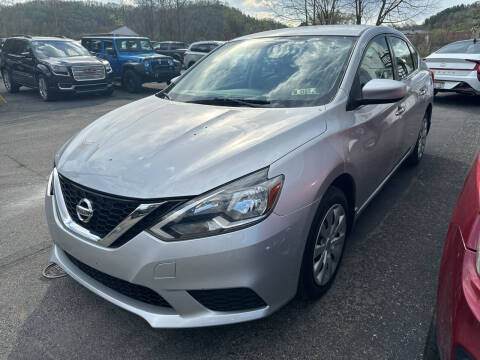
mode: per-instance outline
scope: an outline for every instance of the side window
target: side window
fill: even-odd
[[[160,45],[160,49],[163,50],[168,50],[169,48],[168,43],[163,43],[161,44]]]
[[[396,61],[397,71],[399,79],[403,79],[407,76],[414,71],[414,65],[411,53],[409,48],[406,42],[400,38],[394,37],[389,37],[390,41],[394,54]]]
[[[82,41],[82,45],[86,48],[91,52],[95,52],[96,53],[101,52],[101,46],[100,48],[101,42],[100,40],[90,39],[85,39],[83,40]]]
[[[418,67],[418,53],[414,47],[412,46],[414,45],[409,44],[409,48],[412,55],[414,68],[415,69],[419,68]]]
[[[30,52],[31,48],[31,47],[28,41],[24,40],[18,40],[18,43],[16,49],[16,54],[20,54],[28,52]]]
[[[115,56],[115,50],[113,45],[113,41],[108,40],[104,40],[103,43],[104,49],[104,53],[108,55]]]
[[[369,44],[359,67],[357,75],[360,81],[360,86],[362,87],[369,81],[373,79],[393,79],[393,72],[392,59],[385,37],[378,37]]]
[[[4,54],[11,53],[12,53],[13,47],[14,49],[15,40],[11,39],[8,39],[5,43],[2,49],[2,52],[6,53]]]

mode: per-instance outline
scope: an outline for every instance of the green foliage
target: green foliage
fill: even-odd
[[[142,35],[150,37],[154,40],[179,40],[189,42],[200,40],[228,40],[238,36],[261,31],[284,27],[286,25],[267,19],[258,19],[244,14],[239,10],[215,1],[168,2],[160,0],[137,0],[137,6],[125,6],[109,3],[108,4],[92,1],[37,0],[6,5],[0,5],[0,38],[17,34],[44,35],[62,35],[77,39],[86,34],[108,32],[118,27],[125,25]]]
[[[480,1],[470,5],[459,5],[448,8],[425,20],[423,27],[424,29],[429,30],[442,29],[448,31],[470,31],[472,27],[480,23]]]

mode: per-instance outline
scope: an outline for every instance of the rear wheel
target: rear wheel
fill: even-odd
[[[141,82],[139,78],[135,73],[134,71],[130,70],[129,70],[124,73],[122,80],[122,83],[124,87],[128,92],[133,93],[139,92],[141,88]]]
[[[336,187],[331,186],[327,191],[321,201],[311,228],[310,233],[303,256],[301,276],[299,286],[299,292],[304,297],[314,299],[318,298],[326,292],[333,282],[343,255],[344,246],[347,237],[350,224],[348,202],[343,192]]]
[[[7,91],[11,93],[15,93],[19,91],[20,85],[16,84],[13,80],[11,76],[11,74],[8,70],[4,70],[2,73],[2,75],[5,87]]]
[[[406,161],[407,164],[413,166],[417,165],[423,157],[425,149],[428,132],[428,128],[429,114],[425,113],[416,143],[414,148],[412,152]]]

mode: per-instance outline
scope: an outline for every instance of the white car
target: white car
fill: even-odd
[[[203,41],[192,43],[185,53],[184,56],[184,61],[183,61],[185,68],[189,68],[195,63],[202,58],[207,54],[216,48],[224,43],[224,41]]]
[[[433,71],[434,79],[435,94],[439,92],[453,92],[477,95],[480,95],[480,41],[468,40],[463,40],[452,43],[445,46],[428,56],[425,60],[428,67]]]

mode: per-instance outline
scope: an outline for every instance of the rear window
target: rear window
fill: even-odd
[[[480,43],[478,40],[475,44],[473,41],[461,41],[463,42],[458,42],[450,44],[447,45],[438,50],[436,53],[445,54],[480,54]]]

